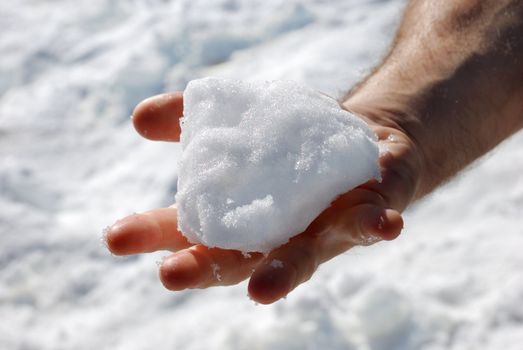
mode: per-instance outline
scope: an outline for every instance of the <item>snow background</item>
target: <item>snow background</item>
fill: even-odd
[[[520,219],[523,212],[523,133],[519,133],[457,179],[408,211],[404,234],[393,242],[355,249],[322,266],[312,280],[295,290],[288,298],[270,306],[256,305],[246,297],[246,285],[171,293],[161,287],[155,264],[165,253],[119,258],[111,256],[100,242],[102,228],[124,215],[170,204],[176,189],[177,145],[144,141],[133,132],[129,116],[135,104],[143,98],[167,90],[182,89],[189,80],[210,75],[245,79],[292,79],[337,97],[364,76],[383,55],[397,25],[404,1],[396,0],[286,0],[135,0],[131,1],[91,0],[21,0],[0,2],[0,308],[0,349],[339,349],[372,350],[449,349],[521,349],[523,342],[523,230]]]

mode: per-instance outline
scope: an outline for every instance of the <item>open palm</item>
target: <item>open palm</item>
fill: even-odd
[[[176,206],[163,208],[129,216],[120,220],[111,227],[106,235],[107,245],[113,254],[125,255],[165,250],[173,252],[160,265],[160,279],[166,288],[175,291],[191,288],[204,288],[214,286],[236,284],[250,277],[248,291],[252,299],[260,303],[269,304],[285,296],[300,284],[308,280],[320,264],[340,254],[357,245],[367,245],[382,240],[391,240],[398,236],[403,226],[400,214],[412,200],[416,189],[417,177],[413,163],[415,147],[408,137],[400,129],[389,126],[380,119],[370,119],[367,115],[366,120],[379,137],[383,151],[380,157],[382,182],[371,181],[339,197],[309,225],[305,231],[265,256],[258,253],[245,254],[239,251],[205,247],[201,244],[190,244],[178,230]],[[147,139],[178,142],[180,135],[179,119],[183,113],[183,97],[181,91],[157,96],[145,100],[135,108],[133,120],[136,130]]]

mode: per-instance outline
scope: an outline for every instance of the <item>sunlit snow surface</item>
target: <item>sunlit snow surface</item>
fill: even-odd
[[[135,135],[128,118],[136,101],[164,90],[182,89],[189,80],[210,75],[249,80],[291,79],[337,97],[361,78],[384,53],[396,25],[403,1],[319,0],[300,5],[298,1],[204,1],[21,0],[0,2],[0,307],[0,349],[249,349],[433,349],[520,349],[523,342],[523,229],[520,221],[523,210],[523,135],[519,133],[470,171],[407,213],[405,233],[394,242],[356,249],[322,266],[313,279],[273,306],[257,306],[246,297],[246,284],[233,287],[170,293],[158,283],[156,263],[165,253],[126,258],[111,257],[100,242],[101,230],[120,216],[171,203],[176,187],[177,145],[145,142]]]

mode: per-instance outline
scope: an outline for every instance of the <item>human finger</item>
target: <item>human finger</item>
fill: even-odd
[[[166,288],[173,291],[196,288],[205,288],[213,286],[237,284],[250,276],[253,270],[263,256],[261,253],[251,253],[247,254],[234,250],[226,250],[218,248],[209,248],[202,245],[196,245],[194,246],[177,252],[166,258],[161,264],[159,273],[161,281]]]
[[[383,208],[373,204],[360,204],[341,213],[333,210],[327,213],[330,218],[322,217],[321,219],[331,223],[325,225],[321,223],[294,238],[288,243],[272,252],[254,272],[249,282],[249,295],[256,301],[265,304],[269,304],[283,298],[300,284],[310,279],[320,263],[324,262],[357,245],[366,245],[374,243],[382,239],[393,239],[399,234],[403,225],[401,217],[397,211]]]
[[[138,133],[144,137],[151,140],[168,141],[179,141],[181,131],[179,121],[183,114],[183,92],[173,92],[158,95],[145,99],[137,105],[133,112],[133,124]]]
[[[167,250],[176,251],[191,246],[185,237],[178,231],[177,224],[177,211],[175,207],[156,209],[143,213],[130,215],[116,222],[113,226],[109,227],[105,235],[105,239],[109,250],[114,254],[119,255],[125,255],[156,251],[157,250]]]

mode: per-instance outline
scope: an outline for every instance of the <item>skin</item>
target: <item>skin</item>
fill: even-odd
[[[108,247],[116,256],[166,250],[173,252],[160,266],[160,278],[165,287],[173,291],[236,284],[249,278],[248,292],[251,298],[259,303],[268,304],[279,300],[313,275],[319,265],[357,245],[369,245],[381,240],[392,240],[398,236],[403,226],[401,213],[413,202],[430,192],[505,139],[523,127],[523,3],[516,1],[459,0],[431,1],[418,0],[409,3],[392,48],[382,64],[366,79],[346,95],[340,105],[366,120],[387,150],[380,158],[383,182],[371,181],[341,196],[300,234],[265,257],[256,253],[247,256],[239,252],[189,244],[177,228],[177,214],[174,206],[132,215],[116,222],[108,231],[106,238]],[[178,141],[180,134],[179,119],[183,113],[182,91],[152,97],[140,103],[134,111],[133,123],[138,133],[151,140]],[[219,266],[220,280],[213,273],[214,263]],[[281,261],[284,267],[275,267],[270,264],[275,259]]]

